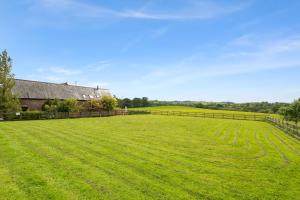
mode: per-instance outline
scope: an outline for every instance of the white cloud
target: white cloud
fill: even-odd
[[[251,73],[282,68],[300,67],[300,36],[292,36],[279,38],[275,38],[267,40],[261,36],[255,34],[252,36],[242,37],[231,41],[226,45],[215,49],[215,53],[214,55],[197,52],[183,59],[174,61],[174,64],[161,64],[162,67],[158,68],[131,82],[132,85],[139,85],[144,91],[149,90],[154,90],[172,87],[177,85],[188,84],[203,78],[208,78],[237,75],[240,74]]]
[[[152,35],[150,36],[153,38],[157,38],[161,37],[165,35],[169,32],[170,28],[167,26],[163,27],[162,27],[152,31]]]
[[[47,67],[43,68],[37,68],[36,71],[41,74],[43,74],[47,76],[51,77],[52,80],[54,80],[58,78],[58,77],[73,76],[78,75],[82,73],[80,70],[76,69],[70,69],[63,67]],[[52,78],[55,77],[57,78]],[[60,77],[59,79],[61,79]]]
[[[48,70],[53,73],[67,76],[71,76],[81,74],[81,71],[76,69],[69,69],[62,67],[52,67]]]
[[[49,75],[45,77],[46,80],[52,82],[63,82],[64,80],[60,77]]]
[[[168,26],[164,26],[166,27],[163,27],[150,31],[149,34],[150,35],[146,34],[139,35],[133,38],[126,43],[124,45],[121,49],[121,52],[124,53],[128,51],[135,46],[140,43],[144,40],[150,38],[155,39],[161,37],[163,37],[169,31],[169,27]]]
[[[112,66],[111,61],[107,60],[102,60],[104,61],[99,61],[95,63],[89,64],[82,68],[89,70],[90,71],[98,72],[103,70],[111,66],[111,64]]]
[[[131,40],[126,43],[121,50],[122,53],[126,52],[133,47],[142,41],[145,37],[144,35],[140,35],[136,37],[135,37]]]
[[[98,86],[103,89],[107,89],[107,88],[110,84],[107,82],[80,82],[76,84],[83,86],[96,88]]]

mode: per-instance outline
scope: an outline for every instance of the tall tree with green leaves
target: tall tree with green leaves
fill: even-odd
[[[289,115],[291,120],[295,122],[297,125],[300,120],[300,97],[299,99],[294,101],[290,106],[290,108],[288,112]]]
[[[20,110],[20,106],[18,98],[12,92],[12,88],[14,87],[15,83],[14,79],[14,75],[12,72],[12,61],[5,49],[0,55],[0,113],[11,113]]]
[[[297,100],[296,100],[291,104],[287,107],[284,107],[280,109],[280,113],[283,115],[286,120],[294,121],[297,125],[300,120],[300,98]]]

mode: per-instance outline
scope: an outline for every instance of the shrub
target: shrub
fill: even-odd
[[[59,100],[56,99],[52,100],[49,99],[43,104],[42,109],[42,110],[48,112],[52,113],[57,112],[58,107],[59,103]]]
[[[20,113],[21,115],[19,116],[23,118],[21,119],[34,120],[46,118],[45,114],[44,116],[45,113],[41,111],[25,111]]]
[[[101,108],[101,103],[99,99],[94,99],[87,101],[84,106],[84,108],[85,106],[87,110],[95,111],[96,110],[100,110]]]
[[[57,109],[58,112],[77,112],[81,109],[80,108],[78,104],[78,101],[76,99],[70,98],[71,99],[67,99],[63,101],[59,102]]]
[[[106,111],[110,111],[115,109],[116,108],[118,104],[117,100],[113,97],[109,96],[103,96],[100,100],[101,109]]]

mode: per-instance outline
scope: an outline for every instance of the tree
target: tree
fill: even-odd
[[[101,109],[106,111],[110,111],[115,109],[118,105],[118,103],[116,99],[116,98],[109,96],[103,96],[100,100]]]
[[[147,97],[142,97],[141,103],[142,105],[142,107],[146,107],[150,106],[150,104]]]
[[[60,102],[59,103],[57,108],[58,112],[77,112],[81,109],[80,108],[78,105],[78,101],[76,99],[72,98],[71,98]]]
[[[15,84],[14,78],[14,74],[12,74],[12,61],[10,57],[8,57],[7,51],[3,51],[0,55],[0,113],[10,113],[15,112],[20,110],[20,104],[18,99],[17,96],[12,93],[12,90]]]
[[[122,103],[122,108],[126,108],[125,107],[129,108],[133,107],[131,99],[127,98],[124,98],[122,101],[123,105]]]
[[[288,110],[288,114],[291,121],[293,121],[297,124],[299,122],[300,118],[300,97],[299,99],[294,101],[290,106]]]
[[[297,125],[300,119],[300,97],[299,99],[294,101],[290,106],[286,107],[281,107],[279,111],[284,117],[287,120],[294,121]]]
[[[49,98],[42,106],[42,110],[50,113],[54,113],[58,111],[58,107],[59,103],[60,103],[58,99],[50,100]]]
[[[134,108],[141,107],[142,107],[142,99],[140,98],[134,98],[132,101],[132,105]]]
[[[284,117],[284,119],[289,120],[287,119],[288,117],[288,113],[287,115],[289,108],[290,107],[284,106],[279,108],[278,113]]]

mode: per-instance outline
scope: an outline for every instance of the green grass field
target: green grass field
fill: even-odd
[[[264,113],[250,112],[235,111],[223,110],[217,110],[198,108],[186,106],[155,106],[157,107],[153,107],[135,108],[131,108],[131,110],[141,110],[160,111],[172,111],[191,112],[199,112],[212,113],[216,113],[235,114],[240,114],[253,115],[251,114],[260,115],[269,115]]]
[[[263,122],[164,116],[140,115],[138,116],[123,116],[103,118],[69,119],[59,120],[4,122],[0,122],[0,199],[118,199],[285,199],[300,199],[300,142],[270,125]]]

